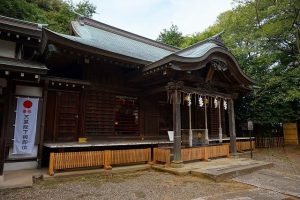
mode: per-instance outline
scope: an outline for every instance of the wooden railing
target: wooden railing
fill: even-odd
[[[241,152],[246,150],[250,150],[251,148],[250,141],[237,141],[236,143],[237,151]],[[255,149],[255,141],[251,141],[252,143],[252,149]]]
[[[76,152],[50,153],[49,172],[50,175],[54,175],[54,171],[57,170],[77,168],[92,167],[103,167],[106,169],[112,169],[111,165],[118,164],[125,164],[141,162],[151,162],[151,148],[141,149],[119,150],[110,150],[98,151]]]
[[[209,158],[224,157],[229,157],[229,144],[223,144],[221,145],[209,146],[197,147],[185,148],[181,149],[181,157],[182,161],[204,160],[206,160],[206,162]],[[168,166],[170,165],[170,161],[171,149],[167,148],[154,148],[154,152],[153,159],[154,162],[162,162],[166,164]]]

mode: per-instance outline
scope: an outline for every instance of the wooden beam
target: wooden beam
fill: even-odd
[[[225,98],[232,98],[232,95],[230,94],[223,93],[214,91],[206,90],[204,89],[191,87],[187,86],[183,86],[182,89],[184,92],[189,93],[201,93],[202,95],[215,96],[219,96]]]
[[[142,94],[143,92],[143,96],[147,96],[156,94],[164,92],[168,91],[166,90],[168,89],[164,86],[162,87],[154,88],[145,90],[143,90],[147,92],[145,92],[141,91]]]
[[[8,125],[9,119],[8,121],[9,115],[9,113],[12,102],[10,101],[12,94],[13,88],[13,84],[12,80],[9,80],[7,83],[7,87],[5,91],[5,92],[4,111],[2,121],[1,129],[0,146],[0,176],[3,175],[4,165],[6,154],[6,140],[8,133],[9,126]]]
[[[38,156],[38,168],[41,168],[42,166],[42,162],[43,148],[45,125],[46,112],[47,104],[48,92],[49,80],[46,80],[44,84],[43,94],[43,98],[42,115],[41,123],[39,143]]]
[[[213,67],[210,67],[207,73],[205,80],[205,82],[208,82],[212,80],[215,70]]]

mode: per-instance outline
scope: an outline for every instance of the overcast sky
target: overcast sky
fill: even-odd
[[[232,0],[88,0],[92,3],[97,6],[97,14],[94,14],[93,19],[117,27],[152,39],[156,39],[161,31],[165,28],[169,28],[172,23],[178,26],[180,31],[185,35],[192,34],[196,32],[200,32],[204,30],[215,22],[219,14],[232,8]],[[73,0],[74,4],[81,0]]]

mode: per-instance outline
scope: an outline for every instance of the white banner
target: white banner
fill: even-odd
[[[15,119],[14,141],[13,150],[13,154],[31,154],[33,150],[35,141],[36,131],[37,115],[39,98],[23,98],[19,97],[17,100],[16,121]]]

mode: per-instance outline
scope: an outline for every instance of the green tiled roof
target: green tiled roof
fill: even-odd
[[[214,43],[210,42],[206,43],[203,44],[199,45],[198,45],[192,48],[185,49],[179,52],[176,52],[175,54],[182,57],[190,58],[194,58],[201,57],[207,53],[207,52],[213,48],[217,47],[221,47],[220,46]]]
[[[107,51],[143,60],[150,62],[154,62],[174,52],[161,48],[150,44],[127,37],[123,35],[118,34],[102,29],[91,26],[86,24],[82,24],[77,21],[72,22],[72,26],[75,31],[80,37],[71,36],[63,35],[71,40],[78,42]]]

